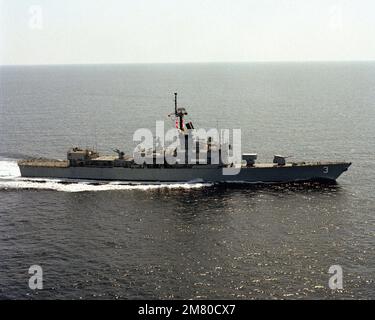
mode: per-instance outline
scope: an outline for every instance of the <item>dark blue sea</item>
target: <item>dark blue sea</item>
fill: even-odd
[[[375,63],[371,62],[333,63],[247,63],[39,66],[0,66],[0,299],[250,299],[375,299]],[[328,160],[347,160],[354,164],[339,178],[336,185],[230,186],[205,184],[143,185],[96,184],[84,182],[70,183],[46,179],[21,179],[16,163],[18,159],[33,157],[65,158],[67,150],[72,146],[95,147],[102,153],[113,153],[114,147],[132,153],[134,131],[139,128],[155,128],[155,120],[168,120],[167,115],[173,111],[173,94],[177,90],[180,104],[186,108],[196,127],[242,128],[242,150],[258,154],[259,162],[271,161],[274,154],[289,155],[293,161]],[[331,290],[328,285],[330,265],[341,265],[343,272],[343,290]],[[33,264],[43,268],[43,290],[30,290],[28,269]]]

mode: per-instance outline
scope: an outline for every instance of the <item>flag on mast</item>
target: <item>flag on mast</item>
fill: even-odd
[[[175,120],[175,127],[178,129],[180,129],[179,122],[180,120],[178,116]],[[183,130],[185,126],[184,119],[182,119],[182,128]]]

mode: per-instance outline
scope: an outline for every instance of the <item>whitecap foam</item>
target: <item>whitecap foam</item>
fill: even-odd
[[[16,161],[8,160],[0,160],[0,189],[21,189],[52,190],[64,192],[90,192],[101,191],[124,190],[142,190],[144,191],[162,189],[197,189],[212,186],[212,184],[200,182],[201,183],[155,183],[149,184],[135,183],[125,183],[120,181],[108,182],[107,183],[100,181],[86,181],[54,179],[36,178],[22,178]]]

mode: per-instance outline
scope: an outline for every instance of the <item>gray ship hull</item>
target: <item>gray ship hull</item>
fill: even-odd
[[[94,180],[117,181],[152,182],[189,182],[193,181],[216,182],[236,182],[259,183],[282,183],[312,181],[335,181],[342,173],[348,169],[351,163],[341,162],[336,163],[318,163],[278,166],[270,165],[257,165],[253,167],[243,167],[237,175],[224,175],[222,168],[213,166],[204,166],[200,165],[192,168],[134,168],[112,167],[108,168],[94,167],[56,167],[19,165],[22,177],[39,178],[54,178],[71,179]]]

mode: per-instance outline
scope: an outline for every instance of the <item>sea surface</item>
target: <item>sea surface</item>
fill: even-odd
[[[0,299],[171,299],[276,299],[375,299],[375,62],[355,62],[350,63],[254,63],[37,66],[0,67]],[[246,185],[227,186],[202,183],[166,185],[72,182],[44,179],[21,179],[16,163],[17,159],[40,156],[63,159],[71,146],[96,147],[101,153],[112,153],[115,147],[132,153],[134,131],[139,128],[155,128],[155,120],[165,120],[167,125],[174,126],[167,116],[173,109],[173,94],[179,92],[179,103],[187,109],[195,127],[242,128],[242,151],[257,152],[259,161],[271,161],[274,154],[289,155],[293,161],[324,160],[345,160],[353,163],[349,170],[340,177],[336,185],[311,184],[262,187]],[[43,268],[43,290],[30,290],[28,269],[33,264]],[[334,291],[328,285],[331,265],[340,265],[343,271],[343,289]]]

